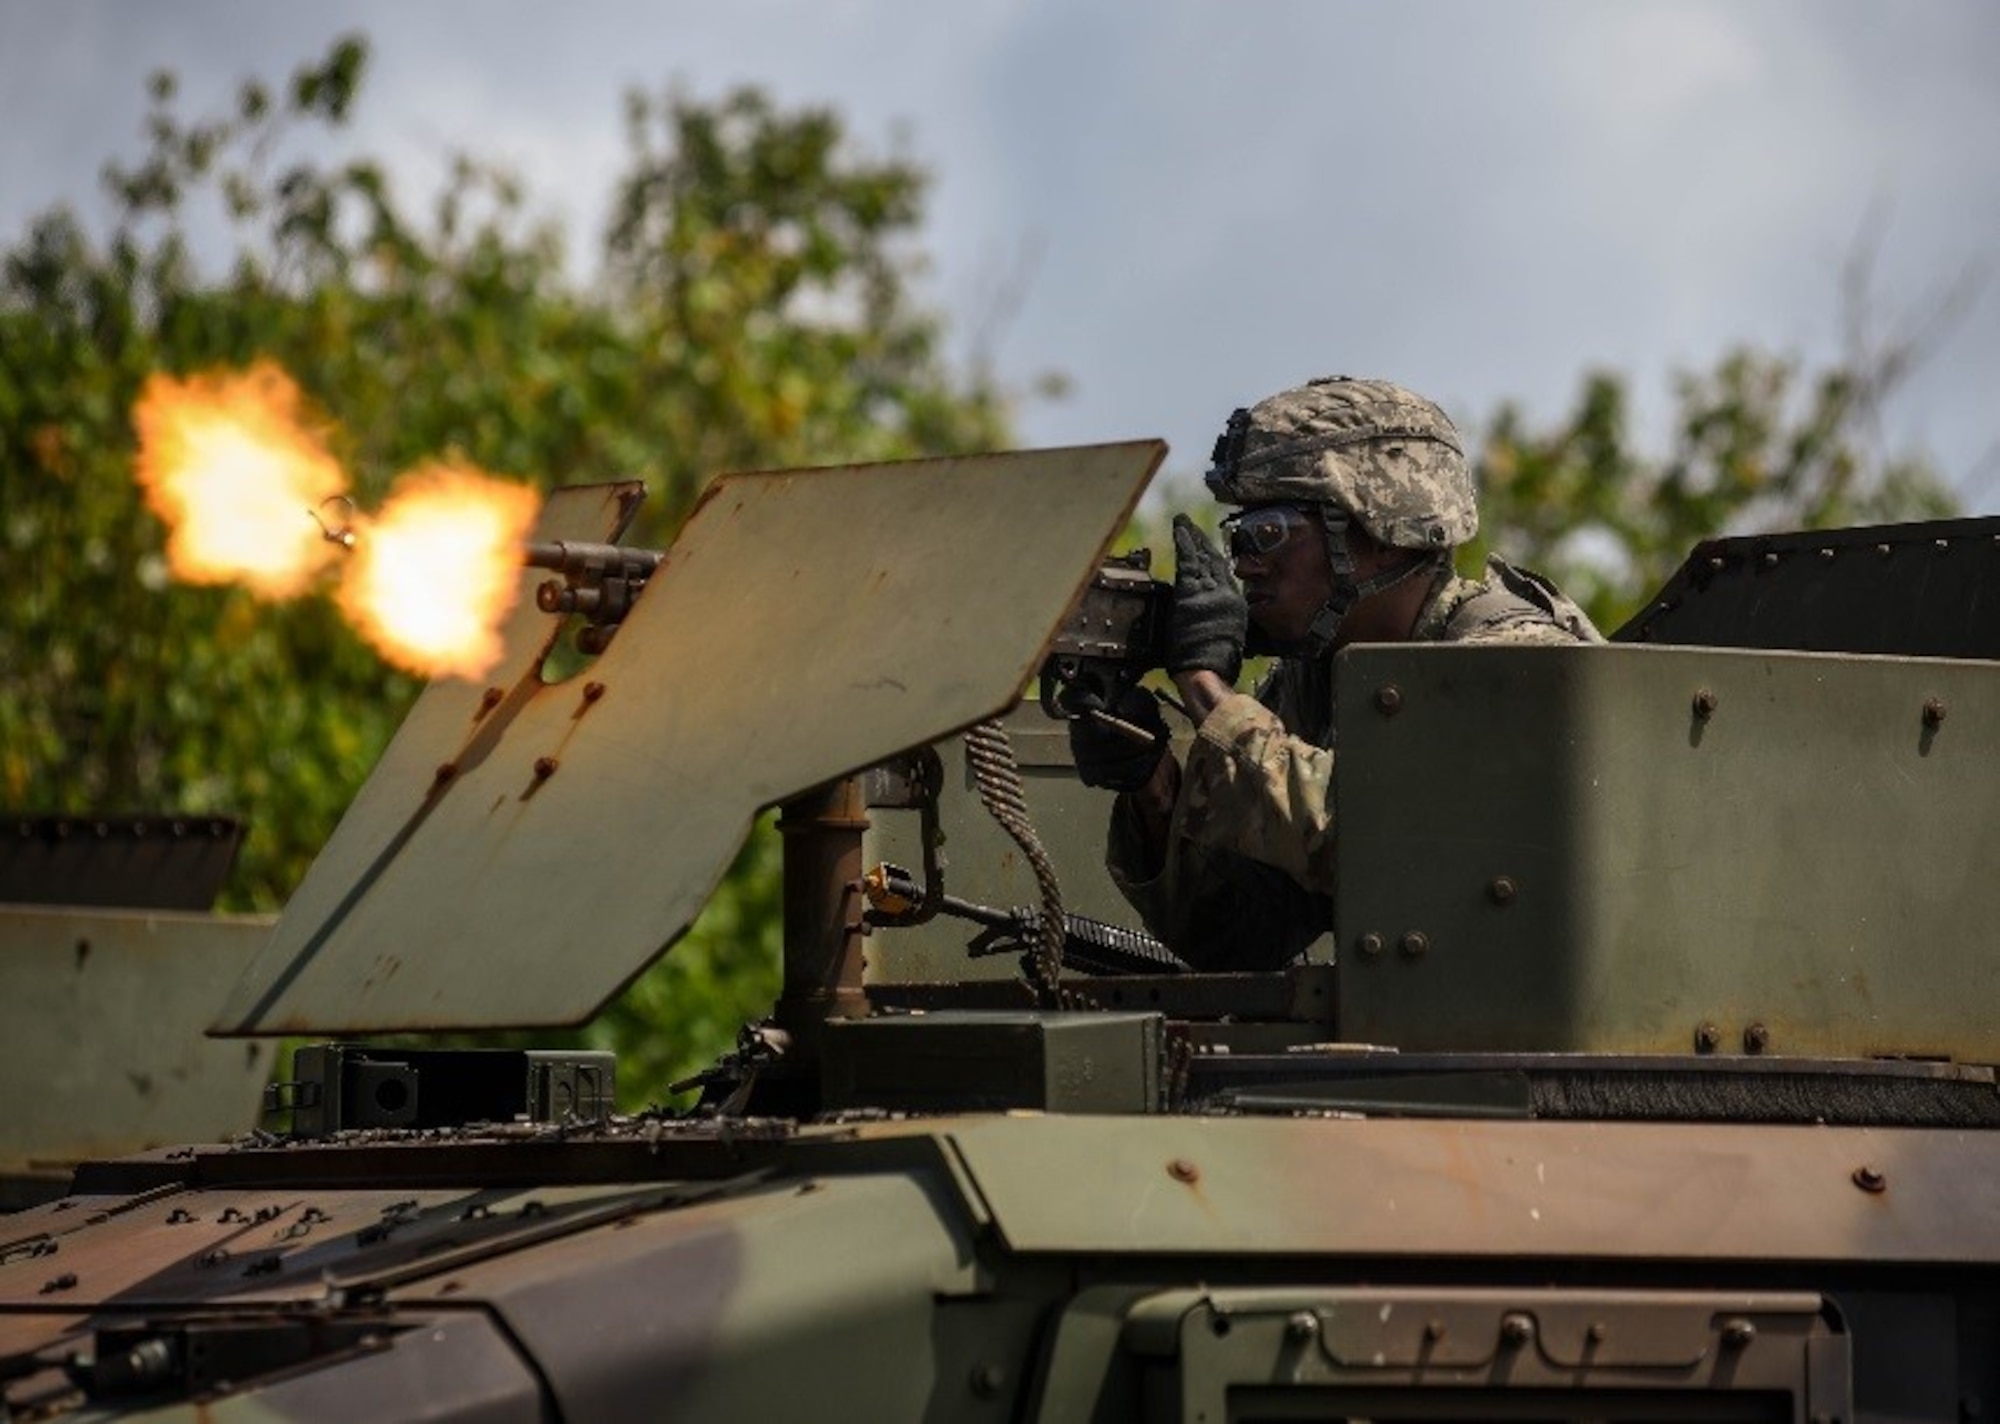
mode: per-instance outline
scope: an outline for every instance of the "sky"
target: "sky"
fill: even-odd
[[[910,156],[933,175],[922,296],[947,316],[955,361],[983,358],[1023,397],[1017,429],[1026,446],[1165,437],[1171,473],[1197,474],[1228,411],[1318,374],[1390,377],[1433,396],[1474,433],[1507,400],[1546,423],[1569,411],[1587,368],[1623,371],[1656,438],[1675,372],[1705,369],[1739,344],[1830,364],[1846,350],[1842,271],[1868,252],[1868,332],[1883,341],[1947,308],[1922,364],[1885,413],[1889,448],[1928,452],[1975,514],[2000,511],[2000,7],[1989,0],[1445,0],[730,0],[572,0],[354,0],[309,6],[233,1],[0,0],[0,245],[55,203],[98,214],[103,161],[142,153],[146,75],[176,70],[187,115],[221,115],[246,77],[280,81],[346,33],[367,35],[373,59],[351,131],[354,148],[386,159],[406,203],[428,199],[456,150],[507,164],[580,253],[594,248],[626,151],[624,95],[678,87],[702,99],[754,82],[787,106],[832,105],[861,152]],[[1044,372],[1067,378],[1063,400],[1028,397]]]

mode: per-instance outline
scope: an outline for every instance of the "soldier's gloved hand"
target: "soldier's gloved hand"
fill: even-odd
[[[1101,709],[1102,716],[1087,710],[1068,722],[1071,751],[1080,778],[1086,786],[1132,792],[1146,785],[1168,751],[1168,730],[1156,699],[1142,687],[1128,687],[1109,709]]]
[[[1174,516],[1173,529],[1176,557],[1174,596],[1168,634],[1168,671],[1174,673],[1201,670],[1212,671],[1233,686],[1241,671],[1248,628],[1248,604],[1235,578],[1230,561],[1185,514]]]

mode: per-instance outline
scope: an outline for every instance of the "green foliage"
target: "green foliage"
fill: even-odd
[[[1811,371],[1795,359],[1739,349],[1707,373],[1682,373],[1674,379],[1675,407],[1665,456],[1647,455],[1634,435],[1627,382],[1613,372],[1588,372],[1572,415],[1548,429],[1531,429],[1518,406],[1502,407],[1475,458],[1482,510],[1482,540],[1466,553],[1481,560],[1489,547],[1553,574],[1607,632],[1623,623],[1674,570],[1692,546],[1707,536],[1949,516],[1956,508],[1949,489],[1923,457],[1881,455],[1872,436],[1874,411],[1909,365],[1907,350],[1860,357],[1847,366]]]
[[[180,586],[166,576],[163,529],[140,500],[129,414],[145,377],[275,360],[325,415],[364,509],[406,468],[441,454],[541,486],[639,477],[655,494],[630,539],[664,543],[709,475],[721,470],[953,452],[1008,444],[1007,404],[983,378],[959,378],[941,360],[937,320],[910,297],[928,180],[907,160],[860,155],[829,111],[783,112],[752,88],[707,105],[683,95],[630,100],[631,156],[592,279],[569,276],[560,232],[528,222],[520,188],[506,173],[464,157],[428,209],[408,208],[368,158],[325,159],[366,78],[367,46],[351,38],[277,87],[247,82],[223,118],[184,120],[172,75],[154,80],[147,152],[104,173],[116,213],[101,237],[58,208],[5,251],[0,281],[0,549],[29,576],[0,608],[0,792],[13,807],[71,811],[166,808],[243,814],[251,829],[226,905],[262,909],[282,905],[419,690],[357,641],[323,596],[266,604],[237,589]],[[728,1044],[738,1021],[767,1007],[777,983],[775,850],[761,837],[746,852],[701,927],[589,1032],[625,1051],[627,1092],[644,1096]]]

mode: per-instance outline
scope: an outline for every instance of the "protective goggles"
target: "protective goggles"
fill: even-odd
[[[1295,505],[1273,504],[1244,510],[1225,518],[1220,525],[1233,558],[1267,558],[1276,552],[1298,531],[1311,528],[1314,522],[1309,514]]]

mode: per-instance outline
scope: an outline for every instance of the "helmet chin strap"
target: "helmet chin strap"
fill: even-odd
[[[1337,504],[1321,505],[1331,578],[1330,595],[1313,616],[1298,653],[1309,659],[1318,659],[1332,647],[1342,623],[1357,604],[1399,584],[1421,571],[1435,570],[1441,556],[1425,555],[1356,583],[1348,535],[1352,520],[1346,510]]]

